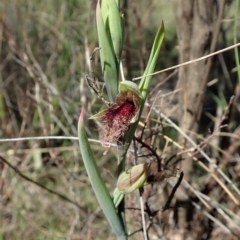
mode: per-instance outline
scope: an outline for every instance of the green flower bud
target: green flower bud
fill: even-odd
[[[122,173],[119,177],[117,183],[117,189],[124,194],[132,192],[139,188],[144,186],[147,182],[148,174],[149,164],[141,164],[134,166],[128,170]]]

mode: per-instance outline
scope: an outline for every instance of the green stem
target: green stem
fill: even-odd
[[[125,169],[125,164],[126,154],[128,149],[130,145],[126,145],[126,144],[123,146],[118,146],[118,177]],[[118,215],[122,222],[125,227],[125,232],[127,232],[126,226],[125,215],[125,201],[124,197],[123,199],[119,205],[118,206]]]

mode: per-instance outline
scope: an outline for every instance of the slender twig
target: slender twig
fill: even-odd
[[[223,229],[226,233],[235,235],[228,226],[224,224],[210,214],[206,211],[198,204],[189,198],[189,196],[182,191],[179,193],[182,194],[185,198],[189,200],[194,207],[198,210],[202,212],[201,213],[207,217],[217,225]],[[187,185],[191,186],[190,184]],[[184,180],[183,181],[184,183]]]
[[[165,115],[161,112],[158,109],[154,108],[154,111],[159,114],[160,114],[163,119],[167,122],[180,133],[183,137],[187,139],[187,141],[195,148],[193,149],[197,149],[199,152],[216,170],[233,189],[240,195],[240,191],[236,186],[223,172],[216,164],[200,147],[179,127]],[[218,178],[217,178],[216,174],[211,171],[207,168],[209,170],[207,170],[216,180],[222,187],[226,185]],[[225,191],[227,191],[230,195],[235,204],[240,205],[240,203],[226,187],[224,187]],[[206,171],[206,167],[204,164],[204,168]],[[147,102],[146,105],[149,105]],[[201,163],[200,161],[199,164]]]
[[[157,71],[151,74],[145,75],[135,78],[131,79],[134,81],[142,79],[143,77],[147,77],[156,75],[170,70],[176,69],[182,66],[188,65],[196,62],[204,60],[208,58],[216,55],[223,52],[230,50],[239,46],[240,46],[240,43],[239,43],[232,45],[228,47],[215,52],[202,57],[198,58],[194,60],[188,61],[174,66],[164,69],[160,71]]]
[[[135,140],[139,142],[142,146],[146,148],[151,152],[154,157],[156,157],[157,162],[158,162],[160,170],[159,168],[160,171],[161,168],[161,159],[158,155],[155,149],[154,149],[144,142],[143,142],[141,138],[134,137]]]
[[[192,157],[192,156],[189,152],[188,154],[190,158],[191,158],[199,164],[199,166],[200,166],[207,172],[211,174],[211,175],[215,180],[224,190],[229,196],[233,201],[234,203],[238,205],[240,204],[239,201],[233,194],[226,185],[226,184],[221,181],[216,174],[209,169],[203,162],[199,161],[196,157]],[[172,140],[172,143],[180,149],[183,149],[183,147],[181,146],[176,142]],[[170,139],[166,136],[163,137],[168,139]]]
[[[0,155],[0,160],[4,163],[6,164],[12,169],[21,177],[27,181],[32,183],[45,190],[57,196],[63,200],[74,205],[80,209],[83,210],[82,206],[81,206],[76,202],[75,202],[66,196],[58,192],[51,189],[36,181],[23,174],[22,172],[15,167],[5,159],[1,156]]]
[[[177,182],[173,188],[169,197],[168,198],[167,202],[165,204],[162,208],[162,210],[163,212],[167,210],[167,208],[168,210],[171,204],[171,202],[175,194],[175,193],[180,185],[183,179],[184,174],[185,173],[181,172]]]
[[[0,139],[0,142],[9,142],[20,141],[37,140],[43,140],[52,139],[56,139],[71,140],[78,141],[78,137],[70,136],[41,136],[37,137],[26,137],[16,138],[12,138]],[[93,142],[102,144],[102,142],[100,140],[92,139],[89,138],[88,140],[89,142]],[[109,143],[110,146],[117,147],[117,145],[112,143]]]
[[[90,67],[92,78],[91,78],[88,76],[86,76],[86,79],[89,86],[95,93],[101,101],[105,103],[107,107],[111,106],[112,103],[111,103],[104,99],[103,95],[102,94],[102,90],[104,89],[100,90],[97,82],[97,78],[94,72],[94,63],[93,58],[95,53],[101,49],[102,48],[95,48],[92,53],[90,59]]]

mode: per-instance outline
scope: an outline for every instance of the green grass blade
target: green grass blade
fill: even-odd
[[[218,88],[218,93],[217,95],[212,92],[209,92],[210,95],[217,104],[219,106],[221,106],[222,110],[225,111],[227,107],[228,104],[224,96],[223,92],[219,89]]]
[[[83,117],[83,109],[79,118],[78,127],[78,134],[80,149],[85,168],[86,170],[91,184],[96,197],[108,221],[116,235],[118,239],[127,239],[125,231],[123,226],[116,212],[112,199],[106,186],[101,176],[95,160],[87,138],[84,126]]]

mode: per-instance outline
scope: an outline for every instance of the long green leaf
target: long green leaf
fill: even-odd
[[[79,118],[78,127],[78,134],[80,149],[85,168],[87,173],[94,192],[99,204],[103,211],[108,221],[115,233],[118,239],[121,240],[127,239],[125,231],[123,226],[116,212],[112,199],[99,171],[87,138],[84,126],[83,115],[83,110],[82,110]]]
[[[146,69],[145,70],[144,75],[148,75],[154,72],[155,67],[156,65],[160,50],[164,37],[164,27],[163,23],[162,23],[156,35],[151,52]],[[139,88],[143,96],[144,100],[143,105],[144,105],[149,89],[152,78],[152,76],[147,76],[149,77],[143,77],[139,85]]]
[[[154,41],[151,52],[146,69],[145,70],[144,75],[148,75],[154,72],[155,67],[156,65],[160,50],[164,37],[164,27],[163,22],[159,28]],[[139,118],[140,119],[143,108],[149,91],[150,85],[152,79],[152,75],[147,77],[143,77],[139,85],[139,88],[141,92],[143,98],[142,99],[140,109]],[[132,124],[130,128],[125,137],[125,142],[126,146],[123,153],[122,157],[124,158],[127,150],[133,138],[136,129],[138,124],[139,119],[138,121],[136,123]]]
[[[101,66],[104,77],[104,79],[106,86],[108,96],[110,101],[114,102],[115,99],[118,92],[118,73],[117,62],[112,46],[111,41],[109,38],[109,36],[106,31],[106,26],[105,26],[100,6],[100,2],[98,0],[96,12],[97,26],[98,35],[99,43],[99,47],[101,48],[100,53]]]
[[[121,56],[122,49],[123,43],[124,34],[122,33],[124,32],[123,29],[122,19],[120,14],[119,9],[115,0],[108,0],[109,10],[109,27],[111,39],[113,46],[114,51],[118,62],[119,63]]]

